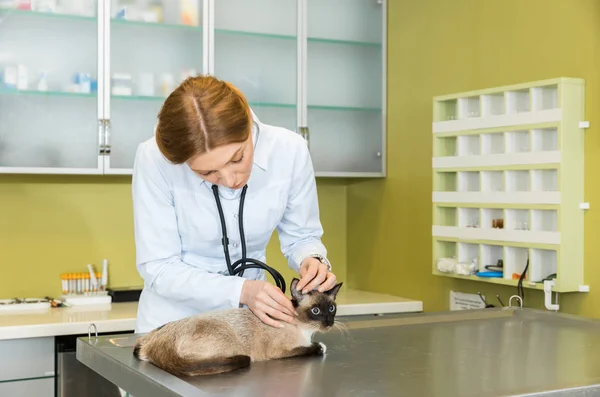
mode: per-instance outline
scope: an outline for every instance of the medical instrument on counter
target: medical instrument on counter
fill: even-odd
[[[494,305],[487,302],[480,292],[477,292],[477,293],[482,301],[485,305],[485,308],[492,308],[496,307]],[[495,295],[503,308],[505,306],[501,299],[500,299],[499,295]]]
[[[253,268],[263,269],[270,273],[274,279],[277,286],[285,293],[286,291],[286,283],[284,278],[278,271],[258,260],[246,257],[246,245],[243,224],[243,209],[247,188],[247,184],[243,187],[240,199],[239,210],[239,226],[242,251],[242,258],[236,261],[232,265],[228,249],[229,240],[228,239],[224,216],[218,192],[218,186],[213,184],[212,188],[219,214],[222,231],[222,243],[228,271],[230,275],[238,275],[241,277],[246,269]]]
[[[69,306],[75,306],[82,305],[111,303],[112,299],[107,290],[108,272],[108,260],[104,258],[102,272],[96,272],[92,264],[87,265],[88,272],[79,272],[61,273],[61,282],[62,302]]]

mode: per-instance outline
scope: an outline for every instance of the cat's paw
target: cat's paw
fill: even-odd
[[[319,353],[321,355],[325,355],[327,349],[326,345],[322,342],[319,342],[319,348],[320,346]]]

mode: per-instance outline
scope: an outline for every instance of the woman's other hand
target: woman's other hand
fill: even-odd
[[[302,290],[302,293],[308,293],[308,292],[318,288],[320,292],[328,291],[336,285],[336,275],[328,271],[328,266],[317,259],[313,257],[307,257],[302,263],[300,267],[300,274],[301,278],[297,285],[297,290]]]
[[[262,321],[266,324],[276,328],[280,328],[284,326],[279,320],[290,323],[294,322],[296,312],[291,302],[283,293],[279,288],[263,280],[248,280],[243,283],[240,303],[247,305],[252,312]]]

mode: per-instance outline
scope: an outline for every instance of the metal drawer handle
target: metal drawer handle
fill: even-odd
[[[88,326],[88,341],[91,341],[91,331],[92,327],[94,328],[95,336],[95,341],[99,340],[98,339],[98,334],[96,325],[93,323]]]

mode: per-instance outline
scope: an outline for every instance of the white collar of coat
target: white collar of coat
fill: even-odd
[[[262,169],[267,171],[269,149],[268,146],[268,142],[264,138],[260,140],[260,131],[263,125],[258,118],[252,109],[250,109],[252,115],[253,123],[252,130],[254,149],[253,163]]]

